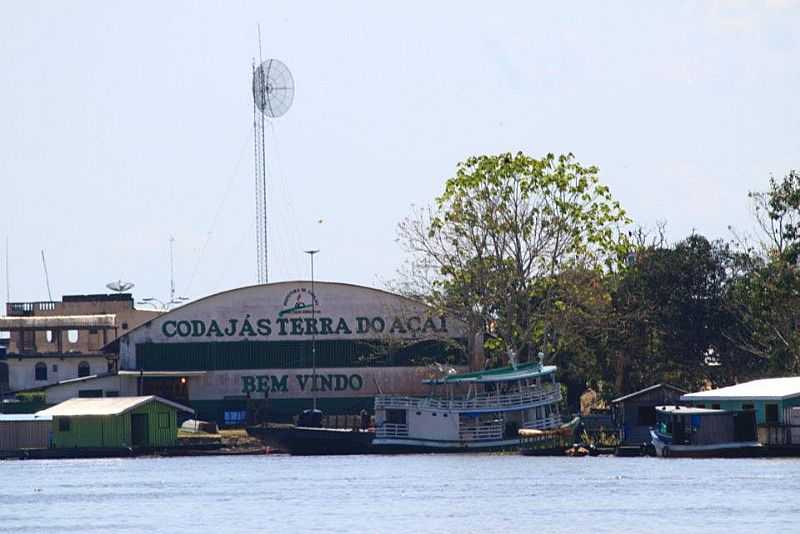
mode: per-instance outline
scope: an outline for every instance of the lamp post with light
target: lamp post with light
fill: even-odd
[[[311,289],[312,311],[312,323],[314,326],[311,331],[312,337],[311,349],[312,355],[312,395],[313,403],[312,407],[315,413],[317,409],[316,366],[316,349],[315,345],[316,333],[316,319],[315,321],[316,309],[315,282],[314,273],[314,255],[320,252],[317,248],[313,250],[306,250],[305,253],[310,255],[311,271]]]

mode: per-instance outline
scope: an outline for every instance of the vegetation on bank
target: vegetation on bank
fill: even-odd
[[[792,170],[782,180],[771,179],[766,190],[749,194],[760,235],[744,237],[733,233],[730,240],[710,240],[696,232],[675,243],[666,242],[663,225],[651,233],[635,225],[599,178],[597,167],[579,165],[572,154],[539,158],[511,153],[470,158],[457,166],[455,176],[446,181],[444,192],[430,207],[416,210],[399,225],[399,239],[411,255],[397,288],[467,321],[473,329],[487,331],[486,354],[496,363],[504,362],[511,353],[524,362],[543,352],[546,362],[557,364],[573,399],[590,383],[608,398],[664,381],[692,390],[710,384],[719,386],[769,376],[800,374],[800,182],[800,175]]]

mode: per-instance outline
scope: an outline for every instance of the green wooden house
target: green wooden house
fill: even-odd
[[[74,398],[37,413],[37,415],[52,416],[52,446],[56,448],[118,448],[139,447],[143,448],[172,446],[177,444],[178,412],[194,413],[192,409],[157,396],[86,398]]]

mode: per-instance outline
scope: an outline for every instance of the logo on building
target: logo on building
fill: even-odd
[[[312,307],[316,309],[316,313],[320,312],[318,299],[311,290],[303,287],[304,288],[296,288],[290,291],[283,300],[283,308],[278,314],[279,317],[290,314],[312,314]]]

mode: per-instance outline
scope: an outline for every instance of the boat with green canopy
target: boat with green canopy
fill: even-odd
[[[518,448],[521,438],[517,432],[521,429],[536,429],[545,430],[557,428],[561,423],[558,407],[561,397],[560,386],[556,379],[556,366],[544,366],[540,361],[500,368],[457,374],[444,373],[443,377],[422,381],[432,387],[428,397],[380,396],[375,397],[375,414],[376,432],[372,445],[375,452],[463,452],[513,450]]]

